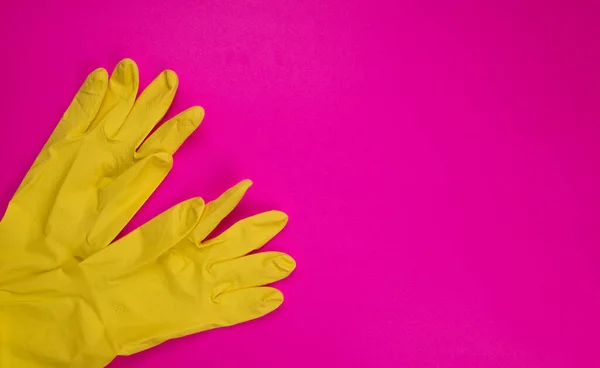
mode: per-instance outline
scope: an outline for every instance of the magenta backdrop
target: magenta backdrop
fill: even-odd
[[[138,61],[143,86],[165,67],[174,69],[182,81],[170,115],[198,103],[207,110],[204,124],[175,157],[175,167],[162,186],[134,220],[129,230],[183,199],[198,195],[211,199],[244,177],[256,183],[235,218],[275,207],[290,214],[289,226],[268,248],[290,252],[299,264],[294,276],[278,284],[287,298],[281,309],[258,321],[178,339],[137,355],[115,359],[110,367],[509,367],[599,367],[600,320],[600,188],[599,3],[564,1],[505,1],[485,6],[476,1],[204,1],[156,0],[50,1],[14,0],[0,5],[0,66],[2,70],[0,144],[2,168],[0,194],[2,210],[88,72],[101,65],[110,70],[124,56]]]

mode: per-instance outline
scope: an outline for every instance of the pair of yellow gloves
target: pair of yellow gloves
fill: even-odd
[[[104,69],[98,69],[89,75],[10,202],[0,225],[0,367],[103,367],[118,355],[127,355],[147,349],[170,339],[257,318],[276,309],[284,300],[279,290],[263,286],[286,277],[295,269],[295,261],[286,254],[275,252],[249,253],[261,247],[283,229],[288,217],[279,211],[266,212],[244,219],[213,239],[206,238],[238,203],[251,183],[243,181],[212,202],[206,203],[200,198],[194,198],[173,207],[114,243],[110,244],[157,187],[172,167],[172,155],[201,122],[204,112],[200,107],[191,107],[152,131],[172,103],[178,84],[177,76],[171,71],[162,72],[137,99],[138,69],[133,61],[126,59],[118,64],[110,78]]]

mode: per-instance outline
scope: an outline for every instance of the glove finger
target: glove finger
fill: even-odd
[[[97,207],[99,211],[92,229],[87,240],[88,249],[81,255],[83,259],[108,245],[121,231],[164,179],[172,167],[172,158],[169,154],[157,153],[139,161],[132,167],[103,188],[99,189]]]
[[[100,108],[106,92],[108,83],[108,75],[105,69],[99,68],[89,74],[55,129],[46,146],[48,146],[55,142],[63,140],[67,138],[76,136],[86,131],[94,119]]]
[[[145,336],[131,336],[126,343],[122,344],[119,349],[119,355],[130,355],[151,348],[171,339],[185,336],[220,327],[229,326],[244,322],[264,316],[279,307],[283,301],[283,295],[276,289],[268,287],[258,287],[228,292],[220,295],[218,299],[208,305],[200,302],[200,311],[197,304],[194,308],[181,311],[177,314],[170,314],[161,318],[159,326],[147,328]],[[131,333],[132,329],[128,329],[127,333]]]
[[[215,302],[222,308],[219,320],[215,322],[221,326],[228,326],[233,325],[261,317],[271,312],[279,307],[284,302],[283,294],[277,289],[270,287],[254,287],[252,288],[243,289],[227,292],[219,295],[215,298]]]
[[[135,103],[129,115],[121,127],[117,135],[118,139],[133,147],[133,149],[137,148],[151,131],[158,122],[163,118],[170,106],[174,98],[178,85],[178,79],[176,74],[170,70],[166,70],[157,77],[150,84],[142,93]]]
[[[133,60],[129,59],[124,59],[118,63],[113,72],[108,83],[108,89],[99,111],[90,128],[103,127],[105,134],[109,137],[114,137],[119,128],[129,113],[135,101],[139,84],[139,74],[137,66]]]
[[[174,246],[186,238],[199,220],[204,206],[202,198],[193,198],[179,204],[164,212],[119,240],[83,261],[80,265],[85,268],[101,270],[102,274],[112,278],[131,273],[137,269],[155,260]]]
[[[215,262],[225,261],[243,256],[263,246],[281,231],[286,225],[288,218],[285,213],[278,211],[270,211],[249,217],[238,222],[218,236],[201,244],[201,246],[206,252],[207,256]]]
[[[194,230],[192,236],[196,244],[200,244],[218,225],[225,217],[230,214],[240,201],[248,189],[253,183],[249,180],[244,180],[228,190],[217,199],[206,204],[202,219],[198,225]]]
[[[225,290],[235,290],[266,285],[283,279],[290,275],[296,266],[295,261],[289,255],[279,252],[262,252],[212,265],[210,268],[210,274],[216,279],[218,284]]]
[[[200,107],[196,106],[188,109],[163,124],[153,133],[148,138],[141,146],[138,151],[139,156],[144,157],[156,152],[166,152],[172,155],[176,152],[183,143],[194,131],[198,127],[204,116],[204,110]]]

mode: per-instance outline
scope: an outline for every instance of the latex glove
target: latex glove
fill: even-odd
[[[28,275],[50,270],[68,263],[78,262],[109,244],[123,228],[172,168],[172,155],[199,124],[205,114],[201,107],[192,107],[165,123],[145,140],[147,136],[167,111],[174,97],[178,84],[177,76],[171,71],[162,72],[136,100],[139,82],[137,65],[131,60],[125,58],[116,67],[110,79],[104,69],[98,69],[89,75],[47,142],[12,199],[0,224],[0,284]]]
[[[277,289],[261,286],[285,277],[294,269],[295,263],[289,256],[274,251],[245,255],[266,243],[285,226],[288,217],[281,212],[271,211],[242,220],[212,240],[204,239],[236,205],[250,184],[244,181],[207,206],[198,198],[184,202],[167,211],[113,244],[81,262],[4,285],[0,289],[0,367],[102,367],[117,355],[126,355],[151,347],[169,339],[257,318],[277,308],[284,299]]]

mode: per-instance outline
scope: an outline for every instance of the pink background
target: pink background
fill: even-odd
[[[50,1],[14,0],[0,4],[1,154],[0,206],[2,210],[88,72],[100,66],[110,69],[124,56],[138,61],[144,86],[165,67],[177,71],[181,85],[170,115],[198,103],[207,110],[204,124],[176,155],[172,173],[132,223],[131,229],[179,201],[197,195],[210,199],[244,177],[256,183],[235,218],[273,208],[285,210],[290,216],[289,227],[267,247],[291,253],[299,264],[294,276],[278,284],[287,299],[281,309],[259,321],[179,339],[131,357],[117,358],[110,367],[510,367],[600,367],[600,224],[599,97],[600,75],[600,6],[592,1],[504,1],[483,6],[477,1],[244,1],[154,0]]]

